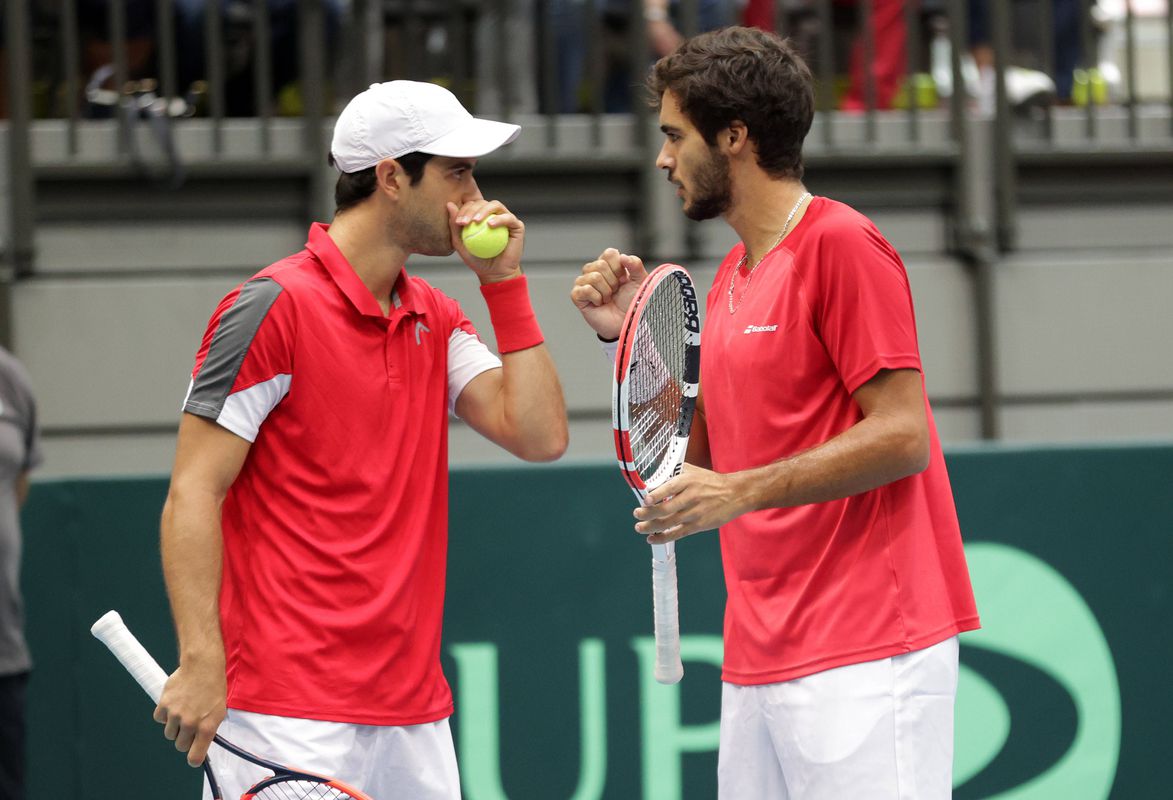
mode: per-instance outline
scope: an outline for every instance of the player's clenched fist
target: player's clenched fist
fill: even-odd
[[[604,339],[614,339],[618,337],[625,314],[638,287],[647,274],[641,259],[635,256],[623,254],[614,248],[608,248],[595,260],[584,265],[572,288],[571,299],[589,325]]]

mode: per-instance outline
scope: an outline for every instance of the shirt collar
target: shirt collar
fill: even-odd
[[[328,234],[329,225],[322,223],[314,223],[310,226],[306,247],[324,266],[332,279],[358,312],[364,315],[387,319],[371,291],[362,281]],[[391,316],[395,316],[397,312],[415,315],[423,312],[416,309],[410,280],[404,267],[393,285]]]

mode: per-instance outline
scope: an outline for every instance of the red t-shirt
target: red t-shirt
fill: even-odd
[[[313,226],[306,249],[263,270],[224,298],[208,325],[183,410],[212,419],[254,444],[224,503],[222,517],[224,552],[220,612],[227,662],[229,707],[274,715],[380,725],[414,725],[450,716],[454,704],[439,661],[446,564],[448,504],[447,447],[451,342],[476,335],[457,303],[420,279],[402,274],[395,288],[395,307],[387,317],[327,234],[327,226]]]
[[[979,624],[944,460],[930,410],[931,460],[926,471],[867,492],[835,501],[745,514],[720,529],[727,594],[723,680],[744,685],[780,682],[842,665],[877,659],[926,647]],[[739,244],[725,257],[709,294],[702,343],[702,386],[713,466],[719,472],[739,471],[793,456],[833,438],[863,418],[851,394],[883,369],[921,368],[910,289],[900,257],[869,220],[843,204],[816,196],[796,228],[754,271],[749,289],[743,296],[744,274],[738,276],[735,314],[728,311],[729,279],[745,251]]]

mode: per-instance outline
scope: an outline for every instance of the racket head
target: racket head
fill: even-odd
[[[612,398],[614,441],[619,468],[638,499],[645,500],[647,493],[679,473],[683,465],[699,386],[700,356],[700,318],[695,286],[688,272],[677,264],[663,264],[651,272],[641,285],[626,314],[617,345]]]
[[[214,738],[215,743],[237,757],[267,769],[274,773],[254,784],[241,796],[241,800],[372,800],[367,794],[336,779],[314,773],[301,771],[261,757],[225,739],[217,734]]]
[[[372,800],[365,793],[338,781],[326,779],[311,780],[304,776],[293,775],[283,776],[278,775],[258,782],[242,795],[241,800]]]

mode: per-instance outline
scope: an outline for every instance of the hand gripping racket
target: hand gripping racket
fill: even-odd
[[[620,469],[641,504],[645,504],[648,493],[682,471],[699,385],[700,330],[699,311],[694,285],[687,271],[678,265],[664,264],[652,271],[642,283],[627,312],[618,342],[613,391],[613,422],[616,451]],[[655,680],[667,684],[677,683],[683,674],[680,652],[677,581],[674,542],[663,545],[652,545],[653,591],[656,649]]]
[[[273,772],[270,776],[256,783],[241,796],[240,800],[372,800],[365,793],[333,779],[292,769],[257,756],[231,743],[217,734],[214,738],[215,744],[236,756]],[[109,611],[92,626],[91,633],[106,645],[152,699],[157,704],[168,675],[127,628],[117,611]],[[212,770],[210,759],[206,757],[203,766],[214,800],[224,800]]]

